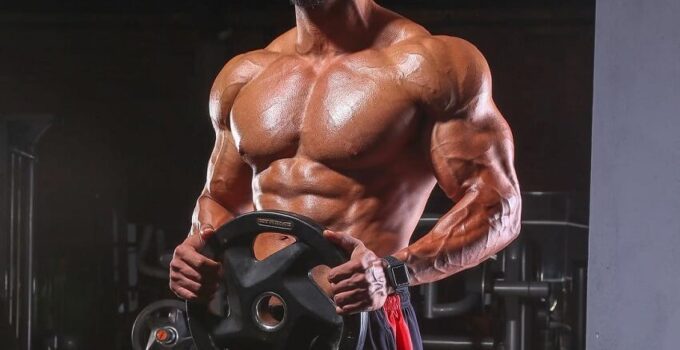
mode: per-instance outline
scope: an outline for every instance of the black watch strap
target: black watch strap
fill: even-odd
[[[404,262],[392,256],[388,256],[383,259],[387,265],[385,269],[387,280],[391,287],[396,291],[401,290],[408,288],[409,284],[409,277],[408,270]]]

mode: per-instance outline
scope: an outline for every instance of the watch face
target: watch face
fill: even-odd
[[[396,267],[393,269],[393,273],[395,281],[397,285],[403,285],[408,284],[409,280],[408,279],[408,274],[407,269],[405,265],[401,265],[401,266]]]

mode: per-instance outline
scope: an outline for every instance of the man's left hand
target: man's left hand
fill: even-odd
[[[388,294],[388,290],[382,260],[359,240],[347,234],[334,232],[326,230],[323,234],[327,239],[348,252],[351,256],[349,261],[330,270],[328,277],[337,313],[343,315],[366,311],[372,311],[381,308],[384,304]]]

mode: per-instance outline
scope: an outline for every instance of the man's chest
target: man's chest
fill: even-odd
[[[294,62],[283,62],[269,67],[242,89],[234,103],[230,119],[231,128],[239,150],[251,164],[264,165],[278,159],[300,155],[331,165],[356,164],[379,162],[399,152],[411,142],[419,123],[415,103],[401,82],[399,70],[394,65],[366,64],[335,64],[323,69]]]

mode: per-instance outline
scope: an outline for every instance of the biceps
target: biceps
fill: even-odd
[[[208,167],[206,185],[204,191],[205,194],[228,209],[238,209],[244,206],[250,205],[252,201],[251,185],[252,175],[252,169],[242,159],[234,143],[231,133],[227,130],[218,130],[215,144]]]

